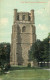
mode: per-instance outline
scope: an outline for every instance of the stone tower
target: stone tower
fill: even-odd
[[[33,42],[34,43],[36,40],[35,28],[34,15],[34,10],[31,10],[29,14],[29,12],[18,12],[17,9],[14,9],[14,22],[12,28],[11,42],[11,47],[10,60],[10,64],[13,65],[23,65],[27,66],[28,62],[29,64],[28,57],[28,53],[30,48]]]

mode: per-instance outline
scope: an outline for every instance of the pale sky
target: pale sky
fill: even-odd
[[[35,21],[36,31],[37,39],[43,40],[43,39],[47,37],[49,32],[50,32],[50,0],[0,0],[0,42],[11,42],[11,35],[12,31],[13,19],[14,11],[12,10],[17,9],[18,9],[19,13],[21,11],[26,12],[30,12],[31,9],[34,9]],[[22,3],[23,2],[25,3]]]

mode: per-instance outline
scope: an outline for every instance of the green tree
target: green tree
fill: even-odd
[[[49,37],[48,37],[43,40],[44,48],[44,56],[43,54],[44,61],[50,61],[49,58],[50,57],[49,52]]]
[[[5,69],[8,63],[9,65],[10,57],[10,43],[0,43],[0,66],[3,71],[4,67]]]
[[[49,58],[50,57],[49,52],[49,37],[46,38],[42,41],[38,40],[33,44],[29,52],[29,60],[31,61],[35,59],[38,61],[50,61]]]

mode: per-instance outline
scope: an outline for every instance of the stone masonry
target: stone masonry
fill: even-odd
[[[17,9],[14,9],[14,20],[12,28],[11,42],[11,47],[10,60],[10,64],[13,65],[22,65],[27,66],[29,62],[29,58],[28,55],[30,48],[33,42],[34,43],[36,41],[36,37],[35,28],[34,13],[34,10],[31,10],[29,14],[29,12],[18,12]]]

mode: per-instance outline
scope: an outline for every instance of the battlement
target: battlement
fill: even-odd
[[[14,23],[17,21],[32,21],[30,22],[34,23],[34,10],[32,10],[29,12],[18,12],[17,9],[14,9]]]

